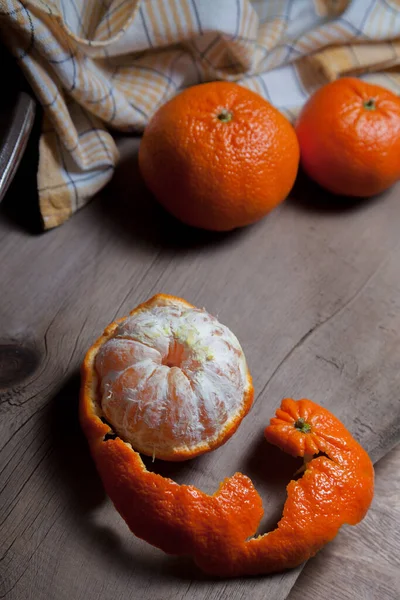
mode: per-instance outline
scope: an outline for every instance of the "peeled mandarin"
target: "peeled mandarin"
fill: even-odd
[[[167,460],[182,460],[204,453],[221,445],[234,433],[251,406],[253,398],[253,387],[243,351],[235,335],[208,312],[193,306],[179,298],[160,294],[136,308],[129,316],[109,326],[104,334],[86,355],[93,361],[98,381],[99,404],[105,419],[125,442],[129,442],[135,450],[150,456]]]

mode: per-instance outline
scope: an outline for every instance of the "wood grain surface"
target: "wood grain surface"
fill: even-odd
[[[9,600],[80,599],[207,600],[261,598],[286,599],[302,568],[275,576],[225,581],[204,578],[188,560],[169,557],[132,536],[104,494],[77,422],[79,367],[87,348],[108,323],[157,292],[173,293],[207,309],[235,332],[244,348],[254,380],[256,399],[251,412],[230,442],[213,453],[176,466],[156,461],[152,468],[180,482],[192,483],[211,493],[221,479],[239,469],[251,476],[264,500],[263,532],[277,523],[285,497],[285,486],[298,464],[263,441],[263,430],[283,396],[308,397],[332,409],[377,461],[400,439],[400,238],[400,187],[370,202],[340,202],[303,182],[296,187],[292,198],[257,225],[225,235],[206,234],[181,226],[160,209],[143,187],[137,171],[137,140],[121,139],[122,162],[110,186],[97,199],[59,229],[37,236],[23,228],[24,204],[32,199],[14,185],[6,198],[0,219],[0,470],[0,596]],[[400,556],[399,532],[392,529],[391,499],[398,502],[399,489],[390,488],[390,477],[383,474],[383,492],[368,520],[358,529],[349,528],[317,558],[309,562],[299,583],[321,598],[388,598],[396,588],[394,567],[390,572],[393,579],[381,594],[380,548],[382,557]],[[365,570],[362,595],[349,595],[354,583],[350,572],[358,573],[362,561],[377,567]],[[330,587],[342,577],[343,557],[349,570],[346,581],[348,595],[335,590],[323,596],[324,580]],[[34,165],[22,183],[33,186]]]

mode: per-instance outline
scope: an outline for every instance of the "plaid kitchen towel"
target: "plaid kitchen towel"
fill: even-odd
[[[118,151],[110,131],[140,132],[158,107],[183,87],[215,79],[236,81],[262,95],[293,120],[311,92],[324,83],[344,75],[357,75],[400,92],[400,0],[26,0],[0,0],[0,36],[17,58],[44,109],[44,117],[39,151],[38,186],[41,212],[45,229],[57,226],[87,202],[111,178],[118,159]]]

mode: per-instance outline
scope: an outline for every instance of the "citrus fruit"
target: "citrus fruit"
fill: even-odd
[[[176,217],[187,224],[204,229],[224,231],[247,225],[258,220],[284,200],[290,191],[297,173],[299,160],[299,146],[293,127],[281,113],[259,95],[234,83],[224,82],[212,82],[188,88],[170,100],[159,109],[146,127],[139,151],[139,166],[146,184],[161,204]]]
[[[291,455],[304,457],[304,462],[301,477],[290,481],[282,517],[274,531],[254,537],[263,515],[262,501],[251,480],[240,472],[226,478],[214,494],[208,495],[192,485],[181,485],[156,473],[147,470],[138,452],[111,431],[110,426],[101,419],[98,406],[94,404],[89,393],[91,372],[83,369],[84,386],[80,404],[80,420],[106,491],[131,530],[134,534],[170,554],[192,556],[198,566],[208,573],[224,577],[263,574],[295,567],[312,556],[335,536],[343,524],[355,525],[364,517],[371,503],[374,487],[374,470],[369,456],[334,415],[324,408],[306,399],[299,400],[285,399],[265,430],[266,439]]]
[[[159,294],[139,306],[126,317],[111,324],[87,353],[83,366],[84,375],[89,382],[82,392],[96,405],[96,409],[122,439],[143,454],[166,460],[184,460],[206,452],[223,444],[235,431],[250,408],[253,398],[253,386],[242,348],[232,332],[204,310],[198,309],[180,298]]]
[[[368,197],[384,191],[400,178],[400,99],[390,91],[355,78],[342,78],[320,88],[307,102],[299,116],[296,126],[301,152],[301,164],[307,174],[323,187],[335,194],[362,197]]]

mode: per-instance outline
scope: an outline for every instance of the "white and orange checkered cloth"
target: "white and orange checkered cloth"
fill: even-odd
[[[45,112],[39,152],[38,185],[41,212],[45,229],[59,225],[84,204],[109,181],[118,160],[118,151],[112,135],[113,130],[140,132],[159,106],[183,87],[215,79],[233,80],[261,94],[293,120],[310,93],[321,84],[344,75],[357,75],[400,92],[400,0],[0,0],[0,36],[17,58]]]

